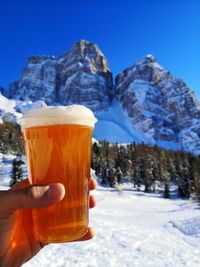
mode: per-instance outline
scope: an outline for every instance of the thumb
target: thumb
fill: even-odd
[[[54,183],[54,184],[39,186],[31,186],[21,189],[2,191],[0,193],[0,200],[1,206],[0,211],[6,211],[8,212],[13,211],[20,208],[41,208],[46,207],[59,201],[62,200],[65,194],[65,189],[63,185],[59,183]]]

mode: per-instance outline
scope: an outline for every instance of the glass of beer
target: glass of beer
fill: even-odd
[[[97,121],[92,111],[84,106],[78,105],[72,105],[70,106],[48,106],[32,110],[25,114],[20,122],[25,142],[25,147],[28,169],[28,175],[30,183],[34,185],[47,185],[53,183],[62,183],[65,188],[65,196],[61,201],[46,208],[32,209],[34,233],[36,239],[45,243],[66,242],[75,240],[81,237],[86,233],[88,228],[89,208],[89,186],[91,159],[91,139],[95,122]]]

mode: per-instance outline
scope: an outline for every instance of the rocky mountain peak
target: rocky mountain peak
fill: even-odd
[[[80,40],[73,45],[71,49],[59,57],[45,56],[32,56],[28,58],[27,64],[23,70],[18,81],[11,83],[8,92],[10,98],[31,101],[42,100],[51,105],[59,104],[63,105],[74,104],[81,104],[90,108],[94,111],[100,122],[96,128],[102,134],[115,136],[114,129],[120,133],[124,143],[134,141],[135,135],[139,141],[156,144],[166,148],[183,149],[200,155],[200,104],[195,97],[193,93],[183,80],[175,77],[167,70],[158,64],[154,56],[149,54],[139,60],[132,66],[124,70],[116,76],[114,88],[113,84],[112,75],[105,57],[97,45],[84,40]],[[124,140],[124,136],[128,136],[128,141]],[[124,134],[124,129],[128,129],[126,134]]]
[[[138,61],[136,64],[147,64],[156,63],[156,58],[151,54],[147,54],[146,56],[139,60]]]
[[[23,70],[20,79],[11,83],[8,90],[8,97],[23,100],[31,100],[33,101],[42,100],[49,104],[65,104],[63,105],[74,103],[79,104],[81,103],[96,111],[103,109],[107,109],[111,102],[113,86],[112,74],[109,69],[108,64],[103,54],[97,45],[84,40],[80,40],[74,44],[70,50],[57,58],[52,56],[32,56],[28,58],[27,64]]]
[[[126,80],[126,84],[130,84],[134,80],[141,80],[153,83],[157,83],[161,78],[162,75],[169,76],[170,72],[165,70],[164,68],[157,63],[155,57],[152,55],[148,54],[148,55],[140,59],[132,66],[122,71],[123,72],[117,75],[115,80],[116,88],[120,87],[118,86],[121,82]]]
[[[108,64],[106,59],[99,47],[95,44],[87,41],[85,40],[79,40],[72,46],[71,53],[76,55],[76,58],[79,58],[80,62],[89,64],[90,71],[96,73],[94,72],[105,73],[110,72]]]
[[[28,64],[37,64],[42,63],[46,60],[53,60],[56,58],[53,56],[36,56],[32,55],[34,56],[29,56],[27,62],[28,60]]]
[[[195,145],[200,154],[200,105],[193,93],[183,80],[175,77],[167,70],[165,69],[156,62],[154,57],[148,55],[129,68],[125,70],[116,77],[115,89],[116,97],[122,104],[123,108],[131,119],[133,126],[139,128],[152,141],[163,145],[172,144],[178,149],[189,150],[189,146]]]
[[[87,49],[92,50],[98,52],[96,53],[101,54],[103,55],[97,44],[84,40],[78,40],[78,41],[74,43],[71,49],[72,50],[81,50],[79,51],[84,52],[86,48]]]

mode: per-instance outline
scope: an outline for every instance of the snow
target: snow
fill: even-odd
[[[3,121],[11,122],[15,124],[22,116],[22,114],[28,111],[28,110],[37,108],[41,107],[46,106],[46,103],[45,102],[40,100],[35,102],[30,101],[11,100],[5,97],[0,93],[0,123],[3,123]]]
[[[168,150],[168,149],[176,151],[178,150],[182,150],[182,145],[179,143],[171,141],[157,141],[156,143],[158,146]]]
[[[121,126],[116,124],[111,121],[103,120],[99,120],[95,127],[95,135],[98,140],[106,140],[113,143],[114,142],[118,142],[122,143],[133,142],[133,140],[132,136],[127,133]]]
[[[46,103],[44,101],[40,100],[39,100],[35,102],[29,101],[31,100],[27,101],[22,101],[16,100],[16,109],[20,111],[22,114],[27,112],[28,111],[32,109],[40,108],[41,107],[46,106]]]
[[[164,69],[161,65],[156,62],[152,63],[153,66],[154,67],[160,70],[160,71],[164,71]]]
[[[193,217],[185,220],[169,221],[169,225],[170,224],[179,231],[180,231],[184,234],[189,236],[200,237],[200,218],[198,215],[197,217]]]
[[[130,118],[126,112],[123,109],[121,105],[118,101],[114,100],[112,104],[109,108],[108,111],[95,113],[96,118],[97,117],[98,121],[95,126],[94,132],[94,136],[97,140],[101,140],[104,139],[112,143],[117,142],[121,143],[138,142],[142,142],[147,143],[149,140],[142,132],[135,128],[131,122]]]
[[[50,244],[43,249],[30,261],[23,265],[23,267],[33,267],[37,266],[44,267],[48,266],[51,267],[114,267],[179,267],[186,266],[195,267],[200,266],[200,210],[198,204],[190,200],[184,200],[176,198],[170,199],[164,199],[158,194],[150,194],[135,191],[130,184],[124,184],[121,190],[114,189],[98,186],[97,190],[92,193],[96,195],[97,201],[97,207],[90,211],[90,224],[96,231],[96,237],[90,241],[59,244]],[[4,155],[0,154],[0,187],[5,190],[9,180],[9,172],[13,155]],[[4,164],[1,163],[4,157]]]
[[[96,237],[92,240],[79,243],[53,244],[47,246],[36,256],[23,267],[40,266],[59,266],[65,267],[69,266],[78,267],[118,267],[130,267],[139,266],[166,267],[193,266],[195,267],[200,265],[200,211],[192,201],[176,200],[166,200],[157,195],[143,193],[134,191],[131,187],[124,188],[121,193],[113,189],[104,188],[99,186],[95,194],[97,198],[97,206],[90,214],[90,220],[91,224],[96,230]]]
[[[7,121],[15,123],[16,121],[16,119],[20,119],[22,115],[18,112],[17,113],[15,109],[16,105],[16,101],[15,100],[11,100],[5,97],[0,93],[0,122]]]
[[[107,111],[103,112],[96,113],[95,115],[99,121],[95,125],[94,133],[93,136],[98,140],[106,140],[112,143],[118,142],[124,144],[133,142],[137,143],[156,144],[166,149],[178,150],[182,148],[181,144],[171,141],[170,142],[166,141],[159,141],[155,142],[155,140],[151,137],[154,136],[154,129],[149,130],[145,135],[144,132],[140,131],[140,122],[134,126],[132,123],[130,118],[119,102],[115,100]],[[143,123],[143,128],[144,126],[149,129],[148,123],[151,124],[151,120],[146,119]]]
[[[10,176],[12,165],[12,161],[15,157],[16,156],[9,154],[11,155],[5,155],[1,153],[0,154],[0,188],[3,189],[7,189],[10,181]]]
[[[167,122],[170,126],[171,118],[159,104],[152,102],[152,96],[161,99],[160,92],[154,87],[145,81],[141,80],[134,80],[129,86],[129,90],[134,90],[136,97],[135,109],[140,111],[142,115],[144,115],[145,119],[137,120],[137,116],[132,118],[128,116],[127,111],[123,108],[121,103],[116,100],[113,101],[108,110],[95,113],[95,115],[98,119],[94,132],[94,137],[98,140],[102,140],[104,139],[112,143],[118,142],[119,143],[129,143],[133,142],[138,143],[142,143],[154,145],[156,144],[166,149],[178,150],[183,149],[198,155],[200,154],[200,149],[198,145],[199,140],[198,131],[199,121],[195,118],[191,118],[189,127],[187,124],[176,136],[171,129],[161,125]],[[21,115],[31,109],[41,107],[46,105],[46,102],[40,100],[35,102],[30,101],[10,100],[0,94],[0,124],[4,121],[15,123],[23,116]],[[167,135],[171,138],[169,142],[167,138],[165,140],[155,140],[155,129],[151,124],[155,121],[155,117],[158,125],[160,122],[160,130],[163,126],[163,136]],[[88,75],[84,73],[81,77],[82,82],[85,84],[93,79],[97,79],[92,75]],[[88,100],[91,105],[98,110],[99,102],[92,101]],[[91,96],[93,92],[93,88],[89,87],[84,89]],[[77,76],[74,74],[65,82],[70,83]],[[101,82],[105,82],[102,77]],[[180,100],[176,102],[180,104]]]
[[[149,82],[143,80],[135,79],[131,84],[130,82],[129,88],[135,92],[137,100],[142,106],[145,102],[147,97],[147,94],[151,96],[152,98],[155,97],[155,96],[160,98],[161,96],[158,90],[154,87],[149,84]],[[160,107],[158,104],[157,106],[160,108]]]
[[[0,188],[3,189],[7,189],[10,181],[10,178],[12,166],[12,162],[15,157],[16,159],[16,156],[11,154],[6,155],[1,153],[0,154]],[[22,158],[22,159],[25,164],[23,166],[22,164],[23,173],[23,177],[27,177],[26,159],[24,155]]]
[[[199,139],[198,133],[192,132],[191,129],[183,129],[179,134],[181,142],[182,142],[183,147],[185,151],[192,151],[193,154],[199,155],[200,153],[200,147],[196,145]]]
[[[78,73],[75,73],[72,75],[67,79],[66,78],[65,85],[66,86],[67,86],[72,83],[75,78],[76,78],[77,74]]]
[[[0,105],[1,109],[3,109],[8,112],[12,111],[15,106],[15,102],[14,100],[10,100],[5,97],[0,93]]]

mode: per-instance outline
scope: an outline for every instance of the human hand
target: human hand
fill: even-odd
[[[43,208],[60,201],[65,196],[65,190],[63,185],[58,183],[47,186],[31,186],[27,178],[19,183],[11,189],[7,191],[0,191],[0,267],[18,267],[29,260],[41,250],[47,244],[39,242],[35,239],[33,231],[33,226],[31,208]],[[79,239],[73,241],[82,241],[92,239],[94,235],[94,230],[89,227],[87,233]],[[89,189],[93,191],[96,187],[96,180],[91,177]],[[92,208],[96,205],[95,197],[90,195],[89,203],[89,207]]]

